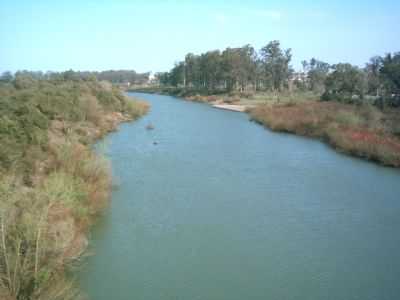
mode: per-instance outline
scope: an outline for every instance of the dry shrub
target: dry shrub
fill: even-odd
[[[111,187],[111,174],[109,162],[105,158],[98,155],[89,150],[88,148],[78,143],[63,142],[61,143],[51,145],[52,160],[50,168],[55,171],[62,172],[69,174],[75,178],[79,178],[84,184],[86,195],[88,202],[87,208],[90,215],[96,214],[104,207],[107,202]]]
[[[37,185],[31,188],[24,186],[22,182],[12,178],[2,178],[0,186],[0,278],[2,283],[0,287],[0,295],[5,299],[78,299],[79,295],[72,282],[65,277],[64,270],[72,263],[77,260],[86,244],[86,240],[82,233],[86,230],[92,218],[106,205],[111,186],[111,180],[108,162],[74,140],[64,140],[60,139],[50,145],[49,150],[51,157],[48,162],[47,169],[48,175]]]
[[[129,115],[132,119],[136,119],[145,114],[149,109],[149,105],[145,102],[137,100],[132,100],[128,99],[126,102],[126,104],[124,112]]]
[[[64,256],[65,248],[58,245],[63,236],[54,235],[55,224],[51,222],[50,214],[53,203],[50,199],[61,197],[62,193],[47,195],[45,190],[39,187],[35,188],[24,188],[19,181],[14,178],[9,177],[3,179],[0,183],[0,275],[1,282],[0,287],[0,295],[5,299],[79,299],[79,294],[73,282],[65,277],[63,271],[70,266]]]
[[[104,111],[97,101],[97,98],[92,95],[86,95],[82,97],[81,98],[81,102],[82,110],[85,116],[85,120],[91,122],[95,125],[101,127],[103,122]]]
[[[2,91],[2,109],[3,132],[1,136],[0,151],[0,299],[64,300],[81,298],[73,283],[66,275],[65,269],[78,260],[87,243],[85,233],[94,216],[102,210],[107,202],[111,187],[111,180],[109,164],[104,158],[96,155],[80,142],[89,143],[117,126],[120,122],[138,118],[148,110],[148,105],[143,102],[130,100],[108,82],[39,81],[35,83],[36,89],[30,89],[20,86],[22,90]],[[15,110],[21,99],[24,104],[24,109]]]
[[[216,102],[219,98],[215,95],[211,95],[207,97],[206,100],[208,102]]]
[[[233,97],[228,97],[224,99],[224,102],[230,104],[232,104],[239,103],[241,99],[239,98],[241,97],[235,96],[231,96]]]

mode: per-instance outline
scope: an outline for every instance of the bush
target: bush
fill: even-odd
[[[58,247],[58,240],[53,229],[57,225],[50,222],[50,217],[52,208],[45,195],[40,189],[27,189],[22,187],[21,183],[9,177],[0,181],[0,237],[1,241],[0,252],[0,274],[2,281],[0,288],[0,294],[3,299],[78,299],[79,295],[72,281],[64,278],[62,270],[68,267],[68,262],[63,256],[65,249]]]
[[[130,118],[137,118],[149,108],[146,104],[129,99],[108,83],[94,81],[66,80],[59,78],[55,80],[35,80],[31,78],[17,77],[13,85],[1,83],[0,88],[0,279],[0,299],[60,299],[79,299],[79,294],[73,283],[64,273],[71,263],[77,260],[86,245],[84,234],[92,220],[106,205],[111,186],[111,176],[108,162],[96,155],[87,147],[81,144],[82,140],[89,142],[114,127],[119,122]]]
[[[400,124],[397,111],[384,113],[369,105],[354,106],[331,102],[304,102],[293,105],[261,105],[250,110],[252,119],[274,130],[294,133],[302,135],[315,137],[326,140],[333,146],[341,151],[354,155],[381,162],[386,165],[400,167],[400,139],[395,135],[396,125]]]

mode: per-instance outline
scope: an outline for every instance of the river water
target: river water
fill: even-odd
[[[288,134],[274,133],[248,120],[247,114],[214,109],[207,105],[183,101],[169,96],[133,94],[151,103],[151,113],[136,122],[123,124],[118,132],[108,135],[100,147],[111,160],[115,184],[110,207],[93,230],[91,240],[93,255],[88,258],[79,275],[80,287],[94,300],[150,300],[171,299],[240,300],[249,299],[292,300],[331,299],[337,300],[400,299],[400,171],[336,153],[321,142]],[[155,130],[145,130],[148,123],[154,124]]]

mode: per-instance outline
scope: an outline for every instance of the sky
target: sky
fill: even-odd
[[[362,1],[341,0],[335,1],[243,0],[161,1],[95,0],[44,1],[36,0],[0,0],[0,71],[34,70],[38,71],[89,70],[129,69],[144,72],[168,71],[189,52],[199,54],[206,51],[250,44],[258,50],[272,40],[279,40],[283,48],[291,48],[293,55],[292,66],[300,70],[301,61],[314,57],[329,63],[348,62],[362,67],[371,56],[400,51],[400,0]]]

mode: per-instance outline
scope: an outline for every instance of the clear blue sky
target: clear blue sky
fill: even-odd
[[[313,57],[332,63],[341,61],[362,65],[372,56],[400,50],[400,0],[362,1],[341,0],[337,1],[291,1],[287,0],[263,1],[207,1],[144,1],[112,0],[80,1],[0,0],[0,71],[9,70],[14,71],[23,69],[36,70],[53,70],[57,71],[69,69],[81,70],[134,69],[140,72],[168,70],[188,52],[199,53],[209,50],[240,46],[250,43],[257,49],[274,39],[280,40],[283,48],[293,48],[293,66],[299,68],[301,61]]]

